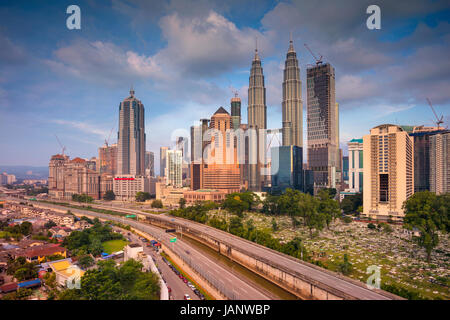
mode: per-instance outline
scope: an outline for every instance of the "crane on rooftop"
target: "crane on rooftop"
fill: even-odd
[[[105,143],[106,147],[108,147],[110,138],[112,133],[114,129],[114,126],[110,131],[110,132],[107,139],[105,139]]]
[[[62,150],[62,154],[64,157],[65,153],[66,147],[62,145],[62,144],[57,135],[55,133],[55,138],[56,136],[57,141],[60,146]]]
[[[436,124],[438,129],[440,129],[440,125],[444,123],[443,119],[443,115],[439,116],[441,117],[439,118],[435,111],[433,106],[429,98],[427,97],[426,99],[429,105],[432,110],[432,112],[433,112],[436,119]]]
[[[316,65],[322,64],[323,62],[322,58],[324,57],[321,54],[319,58],[316,57],[316,56],[308,46],[305,42],[304,45],[306,48],[308,50],[315,60],[316,61]]]

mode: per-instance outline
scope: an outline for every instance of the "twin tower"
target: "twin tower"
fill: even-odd
[[[285,64],[282,88],[282,142],[283,146],[287,146],[294,145],[299,147],[303,147],[302,127],[302,98],[300,74],[300,70],[292,39],[291,38]],[[267,117],[266,94],[263,71],[260,58],[257,49],[255,49],[255,55],[252,64],[249,81],[248,96],[248,128],[267,129]]]

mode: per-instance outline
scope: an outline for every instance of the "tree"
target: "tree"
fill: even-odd
[[[275,218],[272,218],[272,229],[275,233],[278,229],[278,226],[276,221]]]
[[[151,197],[150,193],[146,192],[137,192],[135,197],[137,202],[145,202],[147,200],[151,199]]]
[[[367,226],[368,228],[373,230],[377,228],[376,227],[373,223],[369,223]]]
[[[153,208],[163,208],[163,204],[161,200],[160,199],[156,199],[152,201],[151,206]]]
[[[351,273],[352,269],[352,265],[349,261],[348,256],[347,254],[344,254],[343,262],[339,264],[339,269],[344,275],[348,275]]]
[[[45,222],[44,228],[49,229],[58,225],[52,220],[49,220],[46,224]]]
[[[86,269],[92,266],[95,262],[91,255],[87,254],[86,254],[78,257],[78,264],[81,268]]]
[[[74,201],[81,202],[92,203],[94,199],[92,197],[85,194],[73,194],[72,197],[72,201]]]
[[[403,205],[403,207],[405,214],[404,220],[405,224],[404,226],[409,229],[417,228],[421,234],[415,239],[419,245],[425,249],[427,256],[427,262],[431,262],[431,254],[433,249],[438,245],[439,241],[438,231],[448,231],[448,220],[450,208],[450,203],[448,195],[438,196],[431,192],[426,191],[413,194]]]
[[[21,223],[20,228],[20,232],[24,235],[26,236],[31,234],[33,229],[32,225],[33,224],[27,221],[25,221]]]
[[[184,198],[180,198],[179,203],[179,207],[182,209],[184,209],[186,204],[186,199]]]
[[[324,189],[321,189],[318,194],[319,200],[319,212],[324,215],[324,218],[328,229],[330,223],[341,214],[341,210],[337,201],[331,198],[330,197],[329,192]]]
[[[116,197],[114,192],[111,190],[107,190],[109,191],[106,191],[103,197],[104,200],[110,201],[115,200]]]

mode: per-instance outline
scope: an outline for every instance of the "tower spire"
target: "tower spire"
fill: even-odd
[[[133,86],[133,84],[131,84],[130,93],[131,96],[134,96],[135,92]]]
[[[289,45],[288,54],[289,52],[293,52],[295,51],[293,45],[292,31],[290,31],[290,38]]]
[[[258,53],[257,39],[257,35],[255,38],[255,53],[254,60],[260,60]]]

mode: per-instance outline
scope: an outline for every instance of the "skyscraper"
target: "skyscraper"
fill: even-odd
[[[153,177],[155,176],[154,169],[154,153],[150,151],[148,151],[146,152],[145,161],[145,166],[146,176]]]
[[[264,83],[264,79],[263,70],[257,49],[255,49],[255,53],[251,68],[249,80],[248,95],[248,125],[251,127],[256,127],[259,129],[267,129],[267,123],[266,114],[267,110],[266,103],[266,91]]]
[[[349,154],[348,159],[348,168],[349,192],[357,193],[362,192],[363,188],[363,139],[352,139],[348,144],[348,150]]]
[[[282,108],[282,142],[283,146],[287,146],[294,145],[299,147],[303,147],[302,108],[302,99],[300,73],[300,69],[298,65],[298,62],[294,48],[292,39],[291,39],[286,58],[285,65],[282,88],[283,93]]]
[[[414,148],[413,139],[399,126],[388,124],[384,124],[371,129],[370,134],[363,137],[363,164],[364,168],[363,175],[363,216],[373,219],[386,220],[390,219],[395,220],[399,220],[403,219],[404,213],[402,206],[404,202],[414,193]]]
[[[182,150],[167,150],[166,156],[167,162],[166,172],[167,170],[166,183],[167,185],[171,185],[175,187],[182,187]]]
[[[260,146],[265,146],[265,135],[260,135],[259,130],[267,128],[267,123],[266,90],[264,84],[264,79],[263,70],[257,48],[256,49],[250,73],[248,92],[248,129],[250,129],[248,149],[249,158],[248,169],[249,178],[248,179],[248,186],[250,190],[255,191],[261,190],[261,169],[265,161],[261,161],[259,153],[265,150],[260,150]]]
[[[445,133],[440,133],[430,136],[430,187],[431,191],[437,194],[441,194],[450,192],[450,131]]]
[[[164,177],[165,175],[166,164],[167,152],[169,148],[167,147],[160,147],[160,177]]]
[[[235,98],[234,96],[231,100],[231,110],[232,124],[234,129],[238,129],[240,128],[241,120],[241,100],[237,95],[237,93],[235,93]]]
[[[191,161],[190,166],[191,188],[193,190],[202,189],[202,180],[203,168],[202,170],[203,162],[203,151],[207,141],[203,141],[203,136],[208,129],[209,125],[209,119],[201,119],[199,123],[195,125],[191,126]]]
[[[222,190],[228,193],[240,191],[240,172],[239,165],[237,161],[237,152],[232,132],[232,122],[230,114],[221,106],[211,118],[210,125],[211,133],[210,142],[207,151],[207,158],[204,159],[202,188],[209,189],[215,189]]]
[[[134,175],[136,176],[145,174],[145,150],[146,140],[144,114],[144,105],[134,96],[135,92],[132,88],[130,91],[130,96],[125,99],[120,103],[119,110],[118,152],[118,158],[117,175]]]
[[[308,168],[314,172],[314,182],[317,187],[323,187],[336,188],[336,182],[340,180],[340,169],[341,165],[339,145],[338,112],[338,105],[335,100],[335,69],[328,63],[318,63],[317,65],[307,69],[307,114],[308,148],[307,152],[308,160]]]
[[[272,192],[282,192],[287,188],[302,190],[304,189],[303,182],[302,158],[303,158],[302,148],[292,145],[288,146],[271,147],[271,152],[272,188]]]

